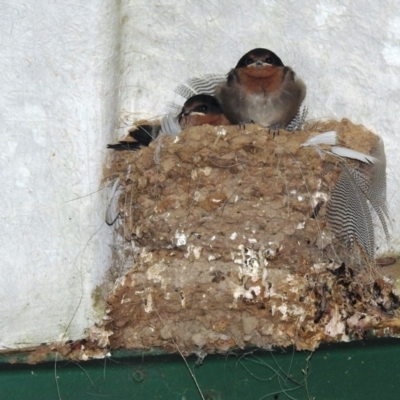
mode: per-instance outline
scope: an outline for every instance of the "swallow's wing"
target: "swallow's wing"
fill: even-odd
[[[162,118],[161,123],[161,132],[167,135],[172,136],[178,135],[182,130],[179,124],[178,119],[175,115],[169,114],[167,114]]]
[[[288,131],[296,131],[301,130],[306,120],[306,119],[308,112],[308,107],[306,106],[301,109],[300,109],[292,120],[285,128]]]
[[[129,131],[129,135],[133,138],[141,145],[145,146],[149,146],[150,143],[156,139],[159,134],[161,130],[161,125],[139,125],[136,129]]]
[[[140,143],[136,142],[128,141],[120,141],[116,144],[109,144],[108,143],[107,148],[112,149],[117,151],[121,151],[126,150],[132,151],[140,149],[141,147]]]
[[[214,96],[216,87],[226,80],[226,74],[205,74],[207,75],[192,78],[182,83],[175,88],[174,91],[177,94],[182,98],[186,100],[195,95],[202,94],[210,95]],[[183,101],[181,105],[174,102],[167,103],[168,112],[174,115],[178,115],[182,109]]]
[[[226,75],[222,74],[208,74],[206,75],[192,78],[181,84],[174,90],[176,93],[187,99],[195,95],[201,94],[214,95],[216,87],[220,84],[226,80]]]

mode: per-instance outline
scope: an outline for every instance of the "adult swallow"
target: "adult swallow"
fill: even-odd
[[[117,144],[110,144],[106,147],[116,150],[137,150],[144,146],[147,146],[162,132],[168,135],[177,135],[184,129],[194,126],[198,126],[207,124],[215,126],[224,125],[230,125],[229,121],[222,112],[219,102],[215,97],[203,94],[199,94],[191,97],[184,103],[180,113],[176,116],[167,115],[163,119],[160,125],[141,125],[128,133],[135,141],[121,141]]]
[[[271,51],[263,48],[257,48],[248,52],[240,59],[235,68],[230,71],[226,81],[217,87],[215,94],[225,115],[232,124],[240,124],[252,122],[261,124],[272,129],[285,128],[297,114],[306,94],[306,87],[302,80],[298,78],[292,69],[284,65],[279,57]]]

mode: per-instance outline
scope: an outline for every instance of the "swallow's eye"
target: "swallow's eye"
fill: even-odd
[[[204,113],[208,111],[208,109],[207,105],[201,105],[200,107],[199,105],[199,110],[200,112],[204,112]]]
[[[271,57],[267,57],[266,59],[266,63],[271,64],[273,64],[273,58]]]
[[[246,60],[246,65],[249,65],[253,63],[255,61],[250,57],[249,56]]]

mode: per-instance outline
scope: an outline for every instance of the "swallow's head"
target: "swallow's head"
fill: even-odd
[[[189,98],[184,104],[181,112],[178,116],[184,116],[186,117],[192,115],[220,114],[222,114],[221,108],[216,98],[210,95],[200,94],[201,95],[196,95]]]
[[[284,65],[281,60],[276,54],[271,51],[267,49],[261,48],[257,48],[252,50],[247,53],[241,58],[235,68],[245,68],[249,67],[254,68],[261,68],[274,66],[279,67],[283,67]]]
[[[218,125],[226,125],[229,123],[225,117],[218,101],[215,97],[209,95],[201,94],[190,97],[184,104],[181,112],[178,116],[178,120],[183,130],[184,129],[191,126],[197,126],[205,124]]]

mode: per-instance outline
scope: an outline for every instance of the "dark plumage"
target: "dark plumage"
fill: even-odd
[[[158,125],[140,125],[128,133],[136,141],[121,141],[116,144],[109,144],[107,147],[111,149],[120,151],[125,150],[137,150],[144,146],[148,146],[162,131],[169,135],[176,135],[183,129],[193,126],[198,126],[206,124],[217,126],[222,125],[229,125],[230,123],[223,113],[217,99],[212,96],[204,94],[200,94],[191,97],[186,101],[177,117],[173,117],[169,115],[165,117],[164,124]],[[168,125],[171,117],[175,123],[172,128]],[[177,125],[178,130],[175,131]]]
[[[222,111],[232,124],[239,124],[253,122],[262,124],[267,127],[278,128],[284,128],[291,122],[298,112],[306,94],[306,87],[302,80],[298,78],[293,70],[289,67],[284,66],[281,60],[276,54],[269,50],[261,48],[256,48],[247,53],[240,59],[235,68],[230,71],[226,80],[217,87],[215,94],[221,105]]]

